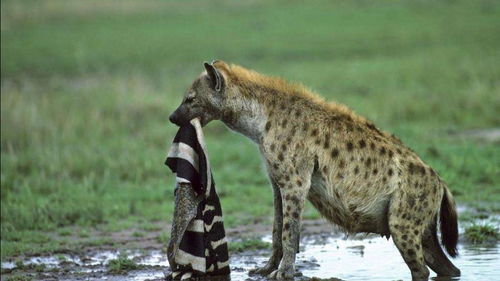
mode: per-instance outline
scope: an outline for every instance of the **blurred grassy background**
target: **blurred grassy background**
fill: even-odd
[[[92,226],[110,231],[170,221],[173,205],[173,177],[163,163],[176,128],[168,122],[168,115],[180,102],[183,91],[202,70],[202,62],[216,58],[303,83],[329,99],[344,103],[375,122],[380,127],[396,134],[436,169],[449,184],[458,201],[500,211],[500,143],[459,138],[449,132],[499,127],[500,120],[500,2],[493,0],[469,1],[207,1],[3,1],[1,6],[1,257],[63,248],[68,241],[60,241],[49,234],[77,225],[83,229]],[[269,222],[272,211],[272,195],[261,166],[257,148],[242,136],[230,132],[219,122],[213,122],[205,130],[212,164],[228,226],[261,221]],[[317,213],[308,207],[306,217],[316,217]]]

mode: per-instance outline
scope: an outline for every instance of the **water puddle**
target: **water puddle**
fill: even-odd
[[[329,278],[334,277],[345,280],[409,280],[410,272],[392,241],[380,238],[371,238],[373,239],[354,240],[328,239],[325,245],[309,245],[304,252],[298,255],[300,260],[308,260],[315,259],[320,266],[313,268],[306,268],[301,271],[306,276],[312,276],[320,278]],[[500,255],[497,244],[486,246],[476,247],[465,245],[459,245],[460,257],[453,260],[454,264],[462,270],[462,277],[455,280],[493,280],[500,275]]]

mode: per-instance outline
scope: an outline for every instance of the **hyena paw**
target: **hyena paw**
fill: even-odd
[[[258,267],[250,270],[249,273],[251,275],[264,275],[264,276],[268,275],[272,272],[277,269],[277,266],[276,266],[269,262],[269,263],[262,267]]]
[[[294,267],[292,266],[281,266],[276,270],[274,271],[270,274],[268,276],[269,279],[272,279],[280,281],[285,280],[293,280],[294,278]]]
[[[268,261],[265,266],[255,268],[250,270],[249,273],[250,275],[254,275],[256,274],[266,276],[278,268],[281,258],[277,258],[277,257],[278,256],[273,254]]]

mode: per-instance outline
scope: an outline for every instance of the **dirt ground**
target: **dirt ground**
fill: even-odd
[[[77,251],[61,251],[50,256],[17,257],[16,260],[22,260],[24,264],[23,270],[17,269],[14,261],[5,261],[2,265],[2,273],[1,280],[9,280],[9,277],[18,276],[30,277],[36,280],[98,280],[102,278],[109,280],[124,280],[124,276],[119,275],[115,276],[107,273],[104,262],[98,260],[108,260],[123,251],[133,253],[133,261],[139,261],[152,254],[160,259],[166,258],[164,251],[167,245],[157,238],[163,233],[170,233],[171,226],[163,223],[158,223],[157,229],[145,233],[139,237],[134,234],[138,229],[129,229],[111,233],[94,230],[88,234],[95,239],[103,238],[114,243],[86,246]],[[226,229],[226,234],[230,242],[270,236],[272,231],[272,225],[256,223]],[[341,232],[323,219],[304,220],[301,233],[302,237],[311,236],[320,237],[320,233],[330,236],[339,236]],[[163,262],[158,261],[156,265],[142,265],[141,270],[134,273],[141,275],[125,280],[163,280],[163,277],[157,278],[140,278],[150,272],[169,272],[164,259]],[[44,264],[44,267],[34,266],[37,264]],[[259,251],[253,250],[254,254]],[[79,239],[75,235],[74,239]],[[238,271],[238,268],[232,269]],[[249,254],[248,250],[245,255]]]

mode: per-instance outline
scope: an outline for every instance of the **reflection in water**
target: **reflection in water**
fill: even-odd
[[[307,259],[313,257],[318,261],[321,267],[301,270],[305,275],[323,278],[336,277],[345,280],[406,280],[410,278],[410,272],[399,253],[397,249],[392,242],[381,238],[373,238],[375,239],[355,240],[346,240],[332,239],[323,245],[309,245],[304,252],[298,255],[299,259]],[[451,260],[457,267],[461,269],[462,276],[454,280],[498,280],[500,273],[500,255],[498,249],[498,244],[486,246],[471,246],[459,244],[460,257]],[[356,246],[364,246],[362,255],[351,249]],[[431,276],[435,276],[435,273],[431,272]]]

